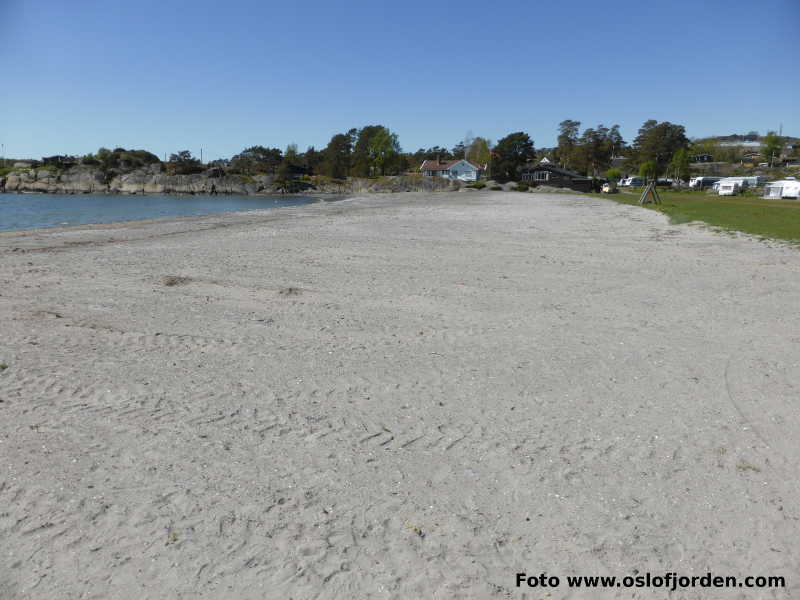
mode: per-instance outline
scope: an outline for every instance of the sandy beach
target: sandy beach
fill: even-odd
[[[583,195],[483,193],[388,194],[268,211],[0,234],[0,379],[0,599],[310,599],[314,598],[747,599],[800,598],[800,251],[775,243],[715,232],[696,224],[671,225],[658,213]],[[566,576],[647,574],[786,577],[785,589],[569,589]],[[516,587],[517,572],[560,577],[559,587]]]

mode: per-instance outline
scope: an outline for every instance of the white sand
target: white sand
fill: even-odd
[[[496,193],[386,195],[275,211],[0,235],[0,362],[9,365],[0,378],[0,598],[70,599],[279,598],[668,598],[664,590],[570,591],[566,575],[658,573],[786,576],[789,590],[681,590],[669,598],[800,598],[800,404],[800,252],[775,244],[718,234],[696,226],[672,226],[658,213],[579,196]],[[534,591],[515,587],[515,572],[557,574],[562,587]],[[165,286],[164,275],[191,278],[180,285]]]

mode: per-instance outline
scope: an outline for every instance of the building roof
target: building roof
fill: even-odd
[[[754,148],[759,148],[762,146],[762,142],[758,141],[740,141],[720,141],[718,146],[725,147],[741,147],[745,148],[749,147]]]
[[[556,166],[552,164],[528,163],[522,167],[522,170],[530,172],[539,170],[552,172],[575,179],[588,179],[587,177]]]
[[[449,170],[454,165],[460,162],[466,162],[478,170],[485,170],[485,166],[479,165],[465,159],[459,159],[443,161],[433,159],[435,160],[425,160],[420,167],[420,171],[424,171],[428,170],[433,171],[440,171]]]

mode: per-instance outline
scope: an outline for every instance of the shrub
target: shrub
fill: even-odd
[[[480,190],[484,188],[485,188],[486,184],[484,182],[480,181],[475,181],[466,184],[466,187]]]
[[[309,190],[314,187],[311,183],[305,181],[290,179],[277,179],[272,183],[276,189],[282,193],[297,193]]]
[[[205,169],[199,160],[192,156],[191,152],[186,149],[175,154],[171,154],[167,169],[170,174],[186,175],[200,173]]]
[[[646,161],[640,165],[639,172],[639,176],[645,179],[654,179],[656,175],[657,165],[655,161]]]
[[[314,175],[310,180],[311,185],[316,187],[322,185],[341,185],[347,182],[345,178],[338,179],[325,175]]]
[[[524,181],[521,181],[513,188],[515,191],[524,192],[528,191],[530,187],[530,184]]]
[[[503,190],[502,186],[498,185],[495,185],[490,188],[493,191],[503,191]]]

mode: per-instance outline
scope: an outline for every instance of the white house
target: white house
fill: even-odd
[[[425,176],[435,176],[466,181],[479,181],[486,168],[463,159],[457,160],[442,161],[438,160],[425,160],[420,167],[420,172]]]

